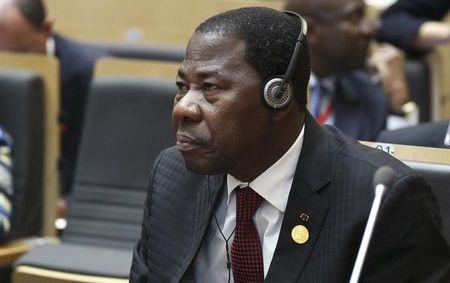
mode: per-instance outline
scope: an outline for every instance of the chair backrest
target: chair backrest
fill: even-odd
[[[10,134],[14,141],[13,153],[14,161],[14,184],[15,194],[13,204],[13,224],[12,237],[15,238],[32,235],[36,235],[40,234],[42,226],[42,176],[43,154],[43,92],[44,94],[42,78],[34,72],[18,70],[13,71],[0,69],[0,122]]]
[[[140,234],[140,226],[149,173],[155,158],[163,148],[173,145],[175,141],[171,120],[171,111],[176,87],[172,81],[156,79],[116,77],[95,78],[92,86],[88,101],[73,188],[73,194],[69,204],[68,225],[63,235],[63,241],[67,242],[131,248]]]
[[[431,85],[430,72],[427,61],[423,58],[412,59],[410,57],[405,64],[405,73],[409,89],[411,99],[419,106],[419,122],[427,122],[431,120]]]
[[[440,208],[443,224],[443,231],[448,243],[450,244],[450,149],[435,148],[427,147],[411,146],[394,144],[378,143],[362,142],[365,144],[382,150],[392,155],[406,164],[423,176],[432,186]]]
[[[175,62],[180,62],[183,60],[185,52],[185,47],[177,45],[138,44],[120,43],[106,43],[86,42],[85,45],[92,47],[108,54],[114,57],[131,58],[135,59],[152,60]]]
[[[179,65],[179,63],[165,61],[143,60],[129,59],[108,57],[98,59],[95,67],[94,74],[94,78],[103,77],[122,77],[127,76],[153,78],[165,78],[174,81],[176,76]]]
[[[44,55],[0,52],[0,68],[15,70],[25,70],[35,72],[42,78],[44,89],[43,107],[44,125],[44,151],[42,168],[43,172],[42,189],[43,187],[42,228],[44,236],[56,236],[56,231],[54,225],[56,217],[56,203],[59,195],[58,170],[57,162],[59,154],[59,141],[60,133],[58,121],[60,104],[59,85],[59,64],[56,58]]]
[[[446,148],[448,147],[445,142],[448,129],[450,128],[448,119],[447,121],[424,123],[414,126],[391,131],[386,130],[381,132],[377,139],[379,142],[410,145],[428,147],[435,147]]]

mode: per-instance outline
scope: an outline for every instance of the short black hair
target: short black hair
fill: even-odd
[[[23,16],[34,28],[38,29],[42,29],[46,16],[46,12],[44,4],[41,0],[13,0],[14,4],[18,9]]]
[[[206,20],[196,28],[195,33],[213,33],[228,37],[234,37],[243,40],[246,45],[245,59],[261,76],[264,79],[274,76],[283,75],[286,71],[292,56],[296,42],[301,30],[301,22],[299,18],[287,14],[270,8],[262,7],[245,7],[221,13]],[[302,46],[292,78],[292,82],[294,89],[294,93],[297,100],[302,108],[306,107],[306,96],[308,83],[310,75],[310,61],[309,50],[306,37],[302,38]]]

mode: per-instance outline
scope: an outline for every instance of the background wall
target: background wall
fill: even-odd
[[[103,42],[153,43],[160,44],[170,44],[185,45],[196,26],[203,20],[219,12],[235,8],[247,6],[265,6],[281,10],[284,0],[76,0],[45,0],[50,17],[55,21],[55,29],[62,33],[81,40]],[[429,57],[434,76],[433,91],[436,95],[433,102],[434,108],[434,120],[450,119],[450,45],[438,49]],[[369,5],[369,16],[374,17],[390,0],[365,0]]]
[[[45,0],[50,17],[55,20],[55,29],[79,39],[94,41],[125,42],[135,42],[173,44],[185,44],[195,27],[203,20],[216,13],[234,8],[246,6],[266,6],[278,9],[282,7],[282,0],[251,0],[247,1],[219,0],[171,0],[76,0]]]

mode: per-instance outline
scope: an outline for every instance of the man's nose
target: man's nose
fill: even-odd
[[[195,90],[190,90],[179,99],[179,100],[175,102],[172,114],[172,118],[175,125],[181,122],[201,122],[202,118],[201,106],[202,96],[200,92]]]

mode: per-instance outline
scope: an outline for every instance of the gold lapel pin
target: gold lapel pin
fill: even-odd
[[[302,212],[300,216],[300,219],[303,221],[308,222],[310,218],[310,217],[307,213],[303,212]]]
[[[309,232],[307,228],[305,226],[301,225],[297,225],[292,229],[291,234],[291,236],[294,241],[299,244],[304,244],[308,241],[309,237]]]

